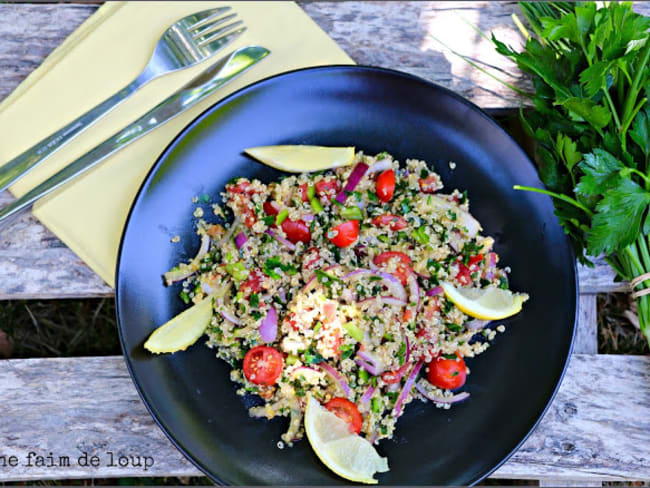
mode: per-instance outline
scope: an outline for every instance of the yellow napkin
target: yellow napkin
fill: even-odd
[[[86,174],[36,205],[33,213],[112,287],[113,285],[118,245],[129,208],[142,181],[161,152],[184,126],[213,103],[245,85],[274,74],[302,67],[330,64],[352,64],[352,60],[293,2],[110,2],[102,6],[36,69],[0,106],[0,165],[10,160],[43,138],[114,93],[137,76],[146,64],[159,37],[175,21],[191,13],[229,4],[248,28],[244,34],[214,57],[198,66],[161,77],[149,83],[92,128],[49,158],[44,164],[9,189],[18,197],[90,149],[174,92],[180,86],[217,59],[237,48],[254,43],[271,50],[271,55],[253,67],[249,71],[185,113],[132,144]]]

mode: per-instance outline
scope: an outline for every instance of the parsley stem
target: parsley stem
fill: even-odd
[[[614,105],[608,90],[606,86],[603,86],[602,89],[606,100],[610,108],[610,110],[613,116],[616,127],[619,132],[621,132],[621,123],[618,116],[617,111]]]
[[[593,212],[582,204],[569,196],[560,194],[546,190],[538,188],[516,185],[512,186],[516,190],[522,190],[534,192],[544,194],[564,201],[584,211],[589,217],[593,217]]]
[[[466,56],[459,53],[451,48],[441,40],[429,33],[429,37],[430,37],[439,43],[443,46],[453,54],[459,57],[472,66],[498,82],[509,88],[522,96],[524,96],[527,98],[532,99],[532,95],[511,84],[504,81],[495,75],[489,72],[485,69],[481,67]]]
[[[647,63],[650,56],[650,39],[645,44],[642,60],[640,65],[637,69],[624,106],[623,117],[623,121],[632,120],[629,116],[635,102],[640,89],[639,84]]]

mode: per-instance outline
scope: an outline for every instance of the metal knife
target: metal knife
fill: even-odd
[[[53,175],[13,202],[0,209],[0,223],[30,207],[35,201],[48,194],[95,166],[105,159],[193,106],[270,54],[270,50],[257,46],[248,46],[237,50],[213,64],[166,99],[133,122],[107,139],[97,146]]]

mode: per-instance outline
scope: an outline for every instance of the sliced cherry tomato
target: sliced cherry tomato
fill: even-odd
[[[308,243],[311,239],[311,234],[308,226],[302,220],[294,221],[287,218],[281,224],[282,229],[285,233],[287,235],[287,239],[293,243],[301,242]]]
[[[250,201],[245,197],[240,197],[240,199],[236,200],[235,205],[246,227],[250,229],[257,221],[257,217],[255,212],[253,208],[249,205]]]
[[[411,266],[412,262],[411,258],[406,254],[402,252],[396,251],[387,251],[382,253],[381,253],[374,258],[373,261],[375,265],[380,266],[385,264],[391,259],[396,258],[401,262],[406,265]]]
[[[299,189],[298,191],[303,202],[309,202],[309,198],[307,192],[308,188],[308,184],[307,183],[303,183],[299,185]]]
[[[435,313],[440,310],[440,304],[438,298],[431,298],[428,302],[424,309],[424,318],[429,321],[433,320]]]
[[[356,405],[347,399],[340,397],[333,398],[325,404],[325,408],[343,420],[348,423],[350,431],[359,435],[362,425],[362,417]]]
[[[439,178],[435,175],[430,173],[426,178],[420,178],[418,182],[421,190],[424,193],[434,193],[439,185]]]
[[[307,249],[303,255],[302,260],[302,265],[303,269],[308,270],[308,271],[314,269],[316,263],[320,258],[320,250],[316,247],[312,247]]]
[[[407,284],[408,279],[412,272],[411,264],[412,262],[410,257],[404,253],[397,251],[389,251],[378,254],[373,260],[374,264],[378,266],[384,265],[391,259],[396,259],[400,261],[400,263],[393,273],[400,280],[403,285]]]
[[[248,380],[255,384],[267,386],[275,384],[282,372],[284,364],[283,357],[281,353],[272,347],[268,346],[256,346],[248,351],[244,357],[243,366],[243,370],[245,375]]]
[[[377,179],[376,184],[376,190],[378,198],[383,202],[387,202],[391,200],[393,196],[396,182],[395,177],[394,171],[390,169],[381,173]]]
[[[429,382],[435,386],[440,388],[453,390],[459,388],[465,384],[466,378],[466,366],[464,361],[459,355],[457,359],[448,359],[439,357],[428,363],[428,370],[427,377]]]
[[[241,179],[234,183],[226,185],[226,191],[235,194],[241,194],[252,195],[258,193],[262,193],[263,189],[252,187],[251,183],[245,179]]]
[[[249,274],[247,279],[241,283],[239,287],[239,291],[246,297],[253,293],[258,293],[262,290],[261,283],[264,276],[260,270],[256,269]]]
[[[263,205],[263,209],[266,214],[270,216],[273,215],[277,215],[279,212],[279,206],[277,203],[269,201],[265,201]]]
[[[467,286],[472,283],[472,279],[471,274],[475,271],[476,265],[483,260],[483,256],[484,255],[481,254],[470,257],[466,266],[460,259],[457,262],[459,269],[456,278],[461,284]]]
[[[467,286],[472,283],[471,273],[470,269],[461,262],[458,262],[458,267],[459,269],[456,278],[461,284]]]
[[[335,197],[338,193],[340,189],[340,182],[335,178],[325,178],[315,182],[314,186],[316,193],[319,197],[326,197],[328,201]]]
[[[391,214],[384,214],[373,218],[371,222],[374,225],[381,227],[389,227],[391,230],[396,231],[402,230],[408,226],[408,222],[405,218]]]
[[[357,241],[359,230],[359,223],[356,219],[355,220],[347,221],[332,228],[328,234],[328,238],[332,243],[341,248],[348,247]]]
[[[395,371],[383,373],[381,376],[384,382],[388,384],[391,384],[399,382],[408,368],[410,364],[406,363]]]

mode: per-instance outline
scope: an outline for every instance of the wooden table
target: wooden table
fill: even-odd
[[[153,421],[137,395],[121,357],[78,357],[55,359],[21,359],[0,361],[0,481],[135,476],[192,476],[201,474],[171,444]],[[600,485],[603,480],[650,480],[650,356],[597,355],[596,293],[627,290],[626,283],[613,283],[613,272],[601,261],[592,269],[580,267],[580,316],[574,352],[561,388],[540,425],[516,453],[491,476],[495,478],[539,479],[542,485]],[[508,79],[521,86],[527,85],[514,66],[493,52],[492,47],[466,24],[466,20],[517,45],[521,40],[509,16],[518,9],[513,3],[465,2],[318,2],[302,4],[305,10],[356,62],[403,70],[451,88],[488,110],[513,110],[521,101],[511,92],[450,54],[430,37],[431,33],[459,51],[513,75]],[[111,296],[114,292],[33,217],[25,216],[0,234],[0,299],[75,298]],[[57,45],[98,7],[88,4],[0,4],[0,100],[9,94]],[[118,456],[154,456],[153,467],[119,466]],[[100,466],[79,467],[76,461],[85,452],[99,456]],[[35,454],[46,456],[52,452],[56,467],[36,466]],[[59,456],[70,456],[71,467],[57,465]],[[0,193],[0,204],[12,200],[8,193]],[[650,5],[637,5],[646,15],[650,13]],[[19,466],[11,467],[11,454],[16,456]],[[31,467],[24,464],[33,450]],[[113,466],[107,465],[113,452]]]

